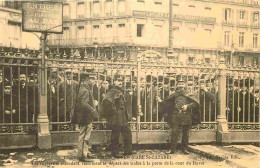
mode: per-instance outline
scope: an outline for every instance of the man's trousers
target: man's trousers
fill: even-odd
[[[78,157],[83,157],[83,156],[87,157],[88,152],[89,140],[91,135],[92,123],[90,123],[86,125],[80,125],[80,129],[78,143]]]
[[[171,131],[171,145],[170,149],[174,151],[175,149],[176,151],[177,142],[179,137],[180,131],[181,126],[182,128],[182,149],[183,149],[187,148],[189,139],[189,134],[191,127],[191,125],[180,125],[174,124],[173,126],[172,124]]]
[[[131,154],[132,152],[132,136],[131,129],[127,126],[113,125],[112,123],[111,128],[112,131],[111,136],[111,144],[112,154],[114,155],[118,154],[119,150],[119,139],[120,133],[122,134],[124,143],[124,154]]]

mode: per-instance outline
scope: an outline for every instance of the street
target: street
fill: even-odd
[[[153,148],[148,147],[142,148],[135,146],[135,150],[136,154],[120,159],[116,159],[111,156],[110,152],[105,151],[102,147],[97,147],[92,154],[97,158],[90,162],[78,162],[77,157],[77,151],[76,147],[61,147],[46,151],[31,150],[27,149],[14,151],[5,151],[1,152],[0,157],[1,157],[0,166],[17,168],[28,167],[74,167],[72,166],[83,167],[87,166],[94,167],[98,166],[101,167],[151,167],[224,167],[251,167],[249,168],[259,167],[258,157],[259,159],[259,147],[251,145],[232,145],[226,146],[204,145],[189,145],[190,155],[184,155],[179,149],[176,153],[168,155],[164,154],[165,149]],[[222,157],[218,157],[219,153]]]

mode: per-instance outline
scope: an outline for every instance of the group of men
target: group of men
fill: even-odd
[[[122,86],[122,80],[120,76],[114,76],[114,84],[107,92],[102,102],[102,108],[98,114],[96,107],[99,104],[94,100],[93,89],[93,82],[91,78],[91,73],[82,73],[80,79],[79,87],[76,92],[77,94],[71,121],[74,124],[79,124],[80,128],[78,143],[78,156],[80,161],[88,161],[91,159],[91,155],[89,155],[88,149],[89,141],[91,134],[92,122],[94,118],[100,116],[108,121],[109,127],[112,131],[111,136],[111,144],[112,156],[118,158],[124,157],[119,154],[119,137],[121,132],[124,139],[124,155],[132,155],[132,135],[130,127],[128,125],[129,118],[127,109],[126,104],[126,100]]]
[[[123,88],[123,80],[121,76],[117,75],[114,76],[114,81],[112,87],[107,92],[103,99],[99,113],[97,111],[96,106],[98,105],[95,101],[93,93],[93,82],[89,73],[82,73],[76,100],[72,117],[72,123],[80,125],[80,133],[78,143],[78,153],[80,161],[89,161],[92,155],[88,155],[88,146],[91,133],[91,129],[93,118],[98,116],[108,122],[109,127],[112,131],[111,138],[111,144],[112,156],[119,158],[124,156],[119,154],[119,139],[120,133],[122,134],[124,143],[124,155],[129,155],[133,154],[132,149],[132,138],[131,129],[129,128],[128,121],[130,121],[125,94]],[[163,111],[167,114],[169,119],[168,121],[171,127],[171,145],[170,150],[165,153],[169,154],[173,154],[176,150],[177,143],[179,135],[179,129],[182,128],[183,135],[182,140],[182,150],[184,154],[188,154],[187,148],[189,137],[189,132],[192,125],[200,124],[200,102],[195,96],[190,94],[187,90],[185,82],[181,78],[177,82],[177,88],[169,97],[163,100],[158,95],[156,98]],[[214,96],[207,90],[205,86],[201,89],[214,100]]]
[[[31,84],[33,83],[28,82],[27,78],[26,73],[22,72],[19,74],[19,78],[17,80],[13,79],[12,80],[8,80],[2,76],[2,72],[0,72],[1,79],[0,84],[0,113],[1,115],[0,119],[0,123],[31,123],[35,122],[36,116],[36,114],[38,110],[37,99],[38,101],[38,90],[37,86],[33,85]]]

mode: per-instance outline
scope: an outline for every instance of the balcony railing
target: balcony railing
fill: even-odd
[[[260,27],[260,23],[252,23],[251,26],[251,28],[259,29]]]
[[[231,20],[224,20],[223,22],[222,20],[222,25],[231,26],[235,25],[233,24],[235,23]]]
[[[48,41],[48,45],[52,45],[67,46],[82,46],[87,45],[104,44],[102,45],[111,44],[124,44],[131,43],[133,42],[131,37],[98,37],[96,38],[82,38],[64,39],[49,39]]]

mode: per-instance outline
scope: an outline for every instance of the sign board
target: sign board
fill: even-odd
[[[62,33],[63,27],[62,25],[63,21],[63,9],[62,4],[61,2],[41,1],[24,1],[26,2],[22,2],[22,30],[24,31],[41,32],[58,33]]]

